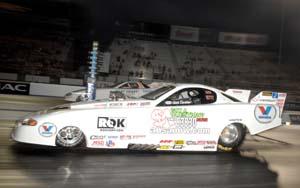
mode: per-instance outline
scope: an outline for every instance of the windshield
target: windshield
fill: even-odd
[[[164,94],[171,90],[175,88],[175,86],[168,85],[170,86],[165,86],[151,92],[142,96],[141,98],[147,99],[150,100],[155,100]]]

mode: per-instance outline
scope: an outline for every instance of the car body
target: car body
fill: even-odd
[[[238,147],[243,140],[247,129],[252,135],[277,127],[281,125],[281,110],[278,105],[258,103],[256,104],[241,102],[222,91],[212,87],[198,84],[177,84],[162,87],[139,98],[122,101],[110,101],[106,102],[102,101],[82,102],[62,105],[32,114],[18,121],[11,135],[14,141],[42,145],[53,146],[74,147],[79,145],[83,145],[90,148],[158,150],[179,151],[216,151],[219,149],[227,151]]]
[[[126,81],[128,82],[124,82],[116,84],[110,88],[97,88],[96,91],[96,100],[99,100],[113,98],[113,99],[118,98],[134,97],[136,98],[141,96],[149,92],[154,90],[154,89],[145,84],[140,81]],[[82,101],[86,101],[88,96],[85,88],[80,90],[77,90],[66,94],[64,99],[67,101],[76,102]]]

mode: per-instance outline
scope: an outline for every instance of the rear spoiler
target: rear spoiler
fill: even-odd
[[[282,114],[287,95],[287,93],[274,92],[270,91],[263,91],[259,93],[254,97],[250,100],[250,103],[255,104],[274,104],[279,106],[280,112]],[[229,89],[224,92],[227,94],[234,97],[239,100],[246,103],[249,103],[249,99],[251,94],[251,90],[233,89]]]
[[[229,89],[225,91],[225,93],[231,96],[232,96],[242,102],[248,103],[249,101],[250,93],[251,95],[251,90],[234,89],[233,89]]]
[[[287,93],[274,92],[270,91],[263,91],[259,93],[256,96],[251,99],[250,103],[255,104],[273,104],[278,105],[280,110],[280,114],[282,114],[283,110],[287,95]]]

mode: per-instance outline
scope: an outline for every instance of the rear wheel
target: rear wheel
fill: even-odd
[[[218,145],[218,149],[221,151],[231,151],[237,148],[243,142],[245,135],[245,129],[243,126],[243,125],[233,123],[225,127],[222,132],[219,138]]]
[[[68,126],[66,127],[65,127],[60,130],[59,131],[56,137],[56,143],[58,146],[67,147],[69,148],[79,146],[83,144],[85,139],[84,140],[84,135],[82,131],[77,127],[73,126]]]

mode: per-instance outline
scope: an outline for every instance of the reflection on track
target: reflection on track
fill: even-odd
[[[61,149],[49,149],[32,147],[27,145],[15,144],[7,139],[10,129],[0,128],[0,187],[103,187],[107,188],[114,187],[130,188],[135,187],[163,187],[165,188],[170,187],[174,188],[179,187],[238,187],[277,187],[276,182],[276,175],[268,170],[266,163],[261,163],[256,160],[242,157],[237,153],[168,153],[156,152],[152,153],[120,151],[111,151],[80,149],[69,151],[65,151]]]

